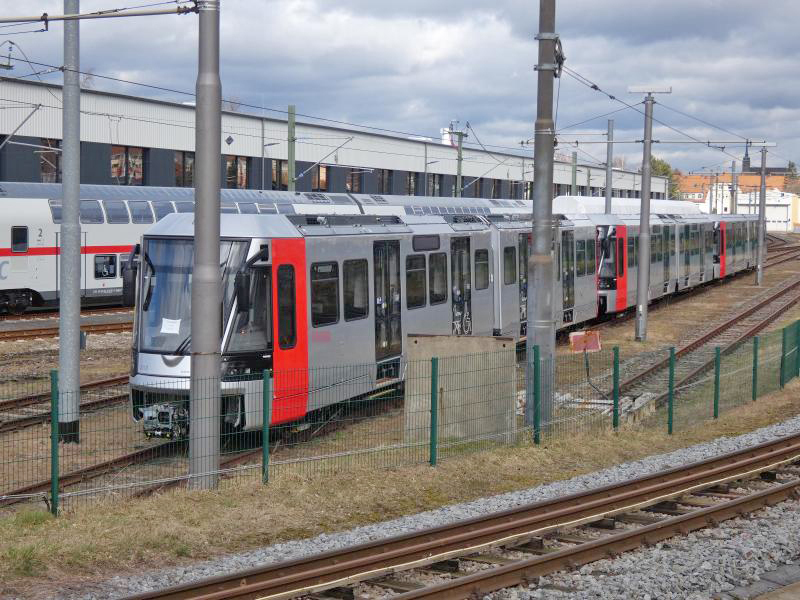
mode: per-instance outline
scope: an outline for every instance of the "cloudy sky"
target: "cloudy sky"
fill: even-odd
[[[537,2],[533,0],[337,0],[222,0],[221,72],[224,97],[254,105],[280,109],[293,102],[301,113],[435,137],[453,119],[470,124],[484,144],[519,147],[519,141],[531,138],[535,119]],[[557,26],[570,69],[641,110],[641,96],[626,93],[629,85],[672,86],[673,94],[656,98],[654,139],[665,141],[691,140],[667,125],[701,140],[727,141],[726,154],[697,144],[657,144],[653,152],[683,170],[730,168],[731,156],[743,155],[742,136],[778,142],[768,162],[775,167],[800,158],[800,98],[797,74],[800,70],[800,1],[770,0],[758,3],[741,0],[560,0],[557,4]],[[191,15],[84,21],[81,26],[81,69],[136,82],[192,92],[196,73],[197,17]],[[624,108],[615,114],[617,140],[640,140],[643,116],[565,75],[560,82],[557,121],[561,150],[570,153],[569,140],[600,141],[606,126],[606,113]],[[0,37],[18,45],[11,55],[53,65],[62,65],[62,26],[54,23],[48,32],[4,35],[37,28],[31,25],[2,29]],[[24,2],[0,1],[0,16],[64,12],[58,0],[31,0]],[[88,84],[97,88],[185,102],[189,97],[95,78]],[[158,0],[82,0],[81,11],[150,4]],[[631,168],[641,163],[641,144],[616,145],[615,153]],[[581,161],[604,160],[605,148],[599,144],[580,144]],[[32,78],[32,67],[16,61],[8,75]],[[46,81],[61,82],[59,72],[38,75]],[[724,129],[715,129],[670,109],[691,115]]]

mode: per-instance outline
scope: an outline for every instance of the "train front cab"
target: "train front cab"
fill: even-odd
[[[597,260],[598,314],[624,312],[628,306],[628,226],[619,222],[597,225]]]

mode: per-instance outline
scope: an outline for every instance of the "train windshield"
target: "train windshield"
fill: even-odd
[[[193,241],[189,239],[145,239],[143,253],[143,273],[140,297],[140,328],[139,351],[172,355],[187,355],[191,351],[191,292],[193,257]],[[243,265],[247,250],[247,243],[239,241],[222,241],[220,247],[220,271],[223,288],[223,324],[227,322],[232,303],[234,275]]]
[[[611,278],[616,276],[616,237],[606,235],[601,237],[600,244],[601,255],[598,276],[601,277]]]

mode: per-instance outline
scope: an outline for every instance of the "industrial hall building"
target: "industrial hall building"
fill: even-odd
[[[439,138],[408,136],[331,123],[321,119],[299,117],[295,130],[296,191],[443,196],[455,196],[458,148],[445,129]],[[195,117],[193,103],[173,102],[86,89],[81,91],[81,183],[103,184],[192,187],[194,183]],[[0,150],[0,181],[61,182],[62,92],[60,85],[0,77],[0,135],[5,143]],[[224,188],[288,189],[288,125],[285,113],[244,109],[225,102],[231,110],[223,110],[220,149],[221,182]],[[533,175],[532,146],[527,155],[521,151],[485,149],[467,139],[462,153],[462,196],[480,198],[531,198]],[[603,196],[605,192],[605,166],[573,163],[556,157],[554,168],[554,195],[571,194],[573,182],[578,195]],[[638,197],[642,178],[638,172],[614,169],[612,186],[615,197]],[[652,198],[665,198],[668,184],[665,177],[652,178]]]

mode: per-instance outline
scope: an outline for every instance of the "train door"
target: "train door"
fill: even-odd
[[[572,322],[572,317],[575,300],[575,256],[574,231],[562,231],[561,246],[562,259],[561,262],[562,274],[563,314],[565,323]]]
[[[665,225],[662,229],[663,233],[661,241],[663,274],[663,292],[666,293],[669,291],[669,284],[671,276],[670,269],[670,237],[673,227]]]
[[[529,247],[531,237],[531,233],[523,233],[519,235],[518,253],[519,269],[519,308],[520,330],[520,335],[525,336],[527,329],[527,287],[528,269]]]
[[[452,334],[457,335],[472,335],[471,282],[470,251],[470,239],[466,237],[451,238],[451,271],[452,293],[451,304],[452,316]]]
[[[87,262],[89,255],[85,251],[87,244],[87,233],[82,231],[80,265],[81,273],[80,288],[82,297],[86,297],[87,287]],[[60,246],[60,232],[55,232],[55,245],[57,250],[55,257],[56,266],[55,273],[56,279],[55,283],[56,299],[60,298],[60,271],[61,267]]]
[[[376,361],[382,360],[400,355],[402,351],[400,266],[400,243],[396,240],[376,241],[373,245],[373,267],[375,298],[375,339]]]

